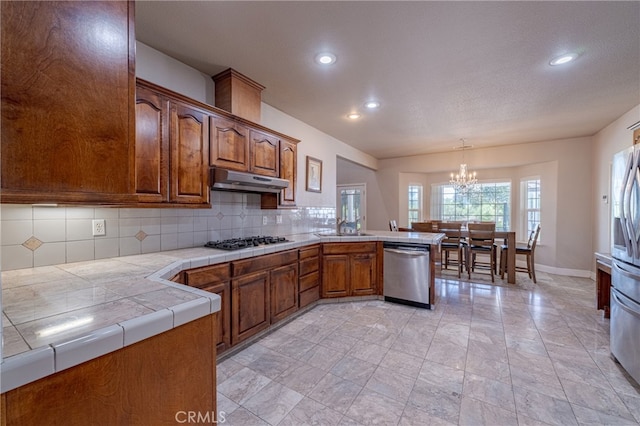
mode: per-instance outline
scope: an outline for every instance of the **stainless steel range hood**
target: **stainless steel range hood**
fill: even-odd
[[[285,179],[276,178],[248,173],[229,170],[214,167],[210,169],[210,179],[212,190],[221,190],[243,192],[266,193],[278,193],[289,186],[289,181]]]

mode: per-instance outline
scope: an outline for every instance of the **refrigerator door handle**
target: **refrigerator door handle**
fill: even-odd
[[[620,197],[621,207],[620,212],[621,228],[627,255],[631,257],[633,255],[630,243],[631,239],[629,223],[631,214],[630,209],[630,199],[632,187],[631,182],[632,171],[634,163],[634,156],[635,150],[628,154],[624,175],[622,182],[620,193]]]
[[[640,319],[640,305],[639,305],[616,290],[612,288],[611,295],[614,299],[619,305],[621,309],[634,316]]]
[[[621,263],[617,261],[613,261],[615,262],[612,262],[612,268],[616,270],[621,274],[625,276],[634,280],[638,280],[640,276],[640,269],[628,266],[625,267],[621,266]]]
[[[629,246],[626,252],[635,259],[640,259],[640,254],[638,250],[638,235],[637,230],[639,225],[635,223],[637,211],[631,208],[635,206],[634,191],[635,188],[637,197],[638,186],[640,183],[640,173],[638,161],[640,157],[640,151],[634,150],[630,156],[630,160],[631,166],[628,172],[625,188],[624,208],[625,212],[628,236],[629,237],[627,242]]]

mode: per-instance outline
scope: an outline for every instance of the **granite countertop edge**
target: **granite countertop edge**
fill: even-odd
[[[229,252],[201,247],[172,250],[144,255],[125,256],[112,259],[126,262],[127,258],[161,255],[174,260],[143,278],[168,287],[197,296],[197,298],[122,321],[117,321],[112,325],[71,337],[65,340],[24,351],[2,359],[0,371],[0,392],[4,393],[31,382],[106,354],[187,323],[219,311],[221,306],[221,301],[219,295],[170,281],[172,277],[184,270],[289,250],[321,242],[354,242],[377,241],[407,242],[433,245],[440,243],[445,236],[441,234],[410,232],[367,231],[365,235],[351,236],[338,236],[326,233],[303,234],[288,236],[289,242]],[[92,262],[81,262],[90,265]]]

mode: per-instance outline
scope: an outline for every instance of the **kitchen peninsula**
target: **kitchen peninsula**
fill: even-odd
[[[139,382],[145,379],[160,380],[159,394],[167,394],[165,386],[177,386],[180,380],[191,385],[186,388],[211,386],[206,393],[213,403],[203,410],[215,410],[215,336],[221,301],[218,295],[169,281],[182,271],[327,243],[387,241],[412,242],[438,246],[444,234],[389,232],[370,232],[365,236],[320,236],[308,234],[287,237],[292,241],[280,244],[228,252],[204,247],[22,270],[3,272],[2,280],[7,296],[3,301],[4,341],[4,362],[2,366],[2,396],[3,410],[8,420],[32,411],[34,416],[50,415],[56,403],[65,408],[55,409],[59,415],[69,416],[69,403],[91,407],[77,411],[80,416],[102,404],[91,392],[102,393],[101,398],[107,396],[106,408],[114,396],[120,407],[107,416],[115,421],[140,419],[136,402],[142,407],[156,398],[156,392],[143,388]],[[161,397],[145,409],[172,421],[175,411],[193,409],[182,400],[169,402],[163,407]],[[142,363],[128,363],[127,358],[139,359],[139,352],[127,357],[126,351],[143,351]],[[87,370],[96,362],[101,363],[92,374],[87,375]],[[176,375],[171,383],[164,382],[169,372]],[[73,382],[66,383],[63,375],[70,375]],[[202,378],[194,383],[189,375]],[[134,398],[130,389],[135,389],[137,393]],[[159,371],[169,366],[169,371]]]

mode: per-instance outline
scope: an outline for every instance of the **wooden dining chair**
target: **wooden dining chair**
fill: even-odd
[[[494,274],[496,269],[496,247],[494,243],[495,235],[495,223],[468,223],[467,253],[466,257],[468,274],[469,279],[471,279],[471,274],[477,268],[489,268],[492,282],[495,282]],[[488,255],[489,259],[488,262],[480,262],[476,260],[478,254]]]
[[[427,232],[431,233],[435,232],[439,232],[436,223],[431,221],[428,221],[424,222],[413,222],[411,223],[411,227],[414,231],[419,232]]]
[[[441,222],[438,225],[438,232],[446,235],[445,239],[442,239],[441,248],[443,255],[443,260],[442,265],[443,269],[448,269],[448,264],[456,265],[458,270],[458,277],[460,279],[464,262],[463,253],[463,244],[461,238],[461,223]],[[450,258],[450,253],[456,253],[456,258],[454,259]]]
[[[526,258],[526,267],[516,266],[516,272],[527,272],[530,279],[535,283],[537,283],[535,272],[535,250],[539,236],[540,230],[541,228],[539,224],[537,226],[529,235],[528,241],[526,246],[515,246],[515,255],[524,255]],[[506,268],[507,254],[509,249],[507,245],[501,245],[500,268],[501,278],[504,279],[504,275]]]

